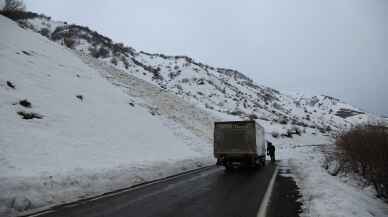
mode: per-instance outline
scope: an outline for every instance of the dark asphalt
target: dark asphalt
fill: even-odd
[[[53,212],[44,214],[39,216],[52,217],[256,217],[259,207],[275,168],[273,164],[268,164],[267,166],[258,170],[249,170],[249,169],[227,172],[221,167],[213,167],[208,170],[182,176],[125,192],[112,196],[91,201],[83,202],[69,206],[61,206],[54,208]]]
[[[267,212],[267,217],[299,217],[302,210],[302,204],[300,201],[301,195],[294,179],[289,175],[292,174],[291,169],[286,166],[281,166],[277,175]]]

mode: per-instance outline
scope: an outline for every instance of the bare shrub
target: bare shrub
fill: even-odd
[[[349,131],[341,133],[337,138],[336,142],[337,154],[337,159],[341,164],[344,171],[352,172],[364,178],[369,184],[373,184],[379,197],[388,198],[388,128],[382,125],[372,126],[359,126],[354,128]]]
[[[50,37],[50,30],[47,28],[42,28],[39,32],[40,34],[48,38]]]
[[[109,57],[109,50],[104,47],[100,47],[98,51],[98,58],[100,57],[105,58]]]
[[[37,113],[31,112],[22,111],[18,111],[17,114],[23,118],[21,119],[27,119],[25,120],[34,119],[42,119],[43,117],[43,116]]]

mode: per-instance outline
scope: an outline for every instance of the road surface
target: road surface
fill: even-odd
[[[227,172],[221,167],[213,167],[151,184],[142,186],[115,194],[90,200],[55,207],[39,216],[46,217],[257,217],[260,206],[276,167],[274,164],[268,164],[267,166],[258,170],[239,170],[231,172]],[[269,207],[268,216],[278,216],[275,211],[280,205],[276,203],[279,197],[272,201],[277,206]],[[274,189],[279,188],[279,184],[275,181]],[[283,209],[283,212],[294,212],[293,210],[289,211]],[[282,192],[275,192],[272,194],[277,195]]]

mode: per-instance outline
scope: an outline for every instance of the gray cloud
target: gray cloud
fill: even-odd
[[[303,0],[293,1],[285,0],[271,1],[261,0],[241,1],[199,0],[193,1],[171,0],[116,1],[70,0],[65,1],[25,0],[30,10],[44,13],[54,18],[88,26],[116,40],[142,50],[170,54],[184,54],[214,66],[234,68],[252,77],[257,83],[273,87],[285,91],[293,91],[311,94],[326,94],[340,98],[370,112],[388,115],[388,100],[386,96],[388,89],[388,2],[384,0]]]

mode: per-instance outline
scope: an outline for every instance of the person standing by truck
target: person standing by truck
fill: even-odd
[[[275,162],[275,146],[269,141],[267,141],[267,155],[269,155],[271,159],[271,162]]]

